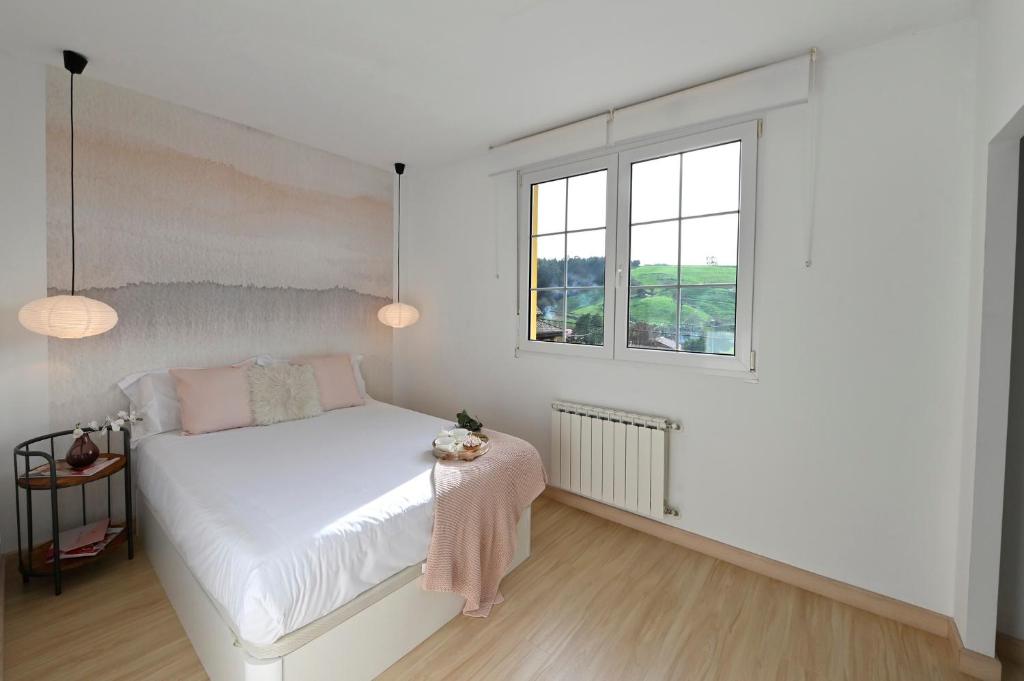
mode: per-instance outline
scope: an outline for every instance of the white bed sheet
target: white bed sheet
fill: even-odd
[[[224,613],[239,638],[257,645],[266,645],[340,607],[360,593],[426,557],[432,527],[433,511],[431,438],[450,422],[372,400],[364,406],[337,410],[306,420],[192,436],[163,432],[144,441],[135,452],[133,462],[139,486],[188,567]]]

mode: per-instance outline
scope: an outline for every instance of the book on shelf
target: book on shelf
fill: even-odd
[[[97,556],[125,529],[120,526],[109,526],[109,518],[88,525],[61,532],[59,536],[61,547],[60,555],[61,560]],[[53,554],[53,546],[51,542],[46,554],[46,563],[52,563],[54,559]],[[65,549],[65,539],[69,543]]]
[[[73,477],[88,477],[116,463],[117,457],[105,457],[101,456],[92,464],[85,468],[76,470],[70,467],[65,460],[61,459],[56,461],[56,477],[60,478]],[[50,477],[50,464],[47,462],[36,467],[30,470],[27,477],[30,478],[46,478]]]

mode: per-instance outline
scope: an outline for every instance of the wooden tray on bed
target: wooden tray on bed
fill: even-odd
[[[449,461],[471,461],[483,455],[489,450],[491,445],[488,436],[481,433],[482,434],[474,434],[483,441],[482,445],[475,450],[469,451],[461,449],[454,452],[443,450],[433,446],[432,449],[434,456],[440,460]]]

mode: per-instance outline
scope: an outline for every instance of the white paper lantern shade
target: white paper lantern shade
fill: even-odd
[[[117,325],[118,317],[116,311],[105,303],[80,295],[56,295],[32,301],[21,308],[18,314],[19,322],[27,329],[36,333],[63,339],[77,339],[104,333]]]
[[[417,322],[420,316],[418,311],[414,306],[399,302],[386,305],[378,310],[378,317],[379,321],[388,326],[394,328],[403,328],[411,325]]]

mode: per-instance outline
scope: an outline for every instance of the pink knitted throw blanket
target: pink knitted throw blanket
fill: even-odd
[[[492,606],[503,601],[498,585],[510,566],[516,549],[517,525],[522,513],[545,488],[546,476],[538,451],[526,441],[499,432],[487,431],[492,446],[487,453],[471,462],[437,461],[433,473],[435,502],[433,530],[423,577],[423,588],[428,591],[453,592],[465,598],[464,615],[488,617]]]

